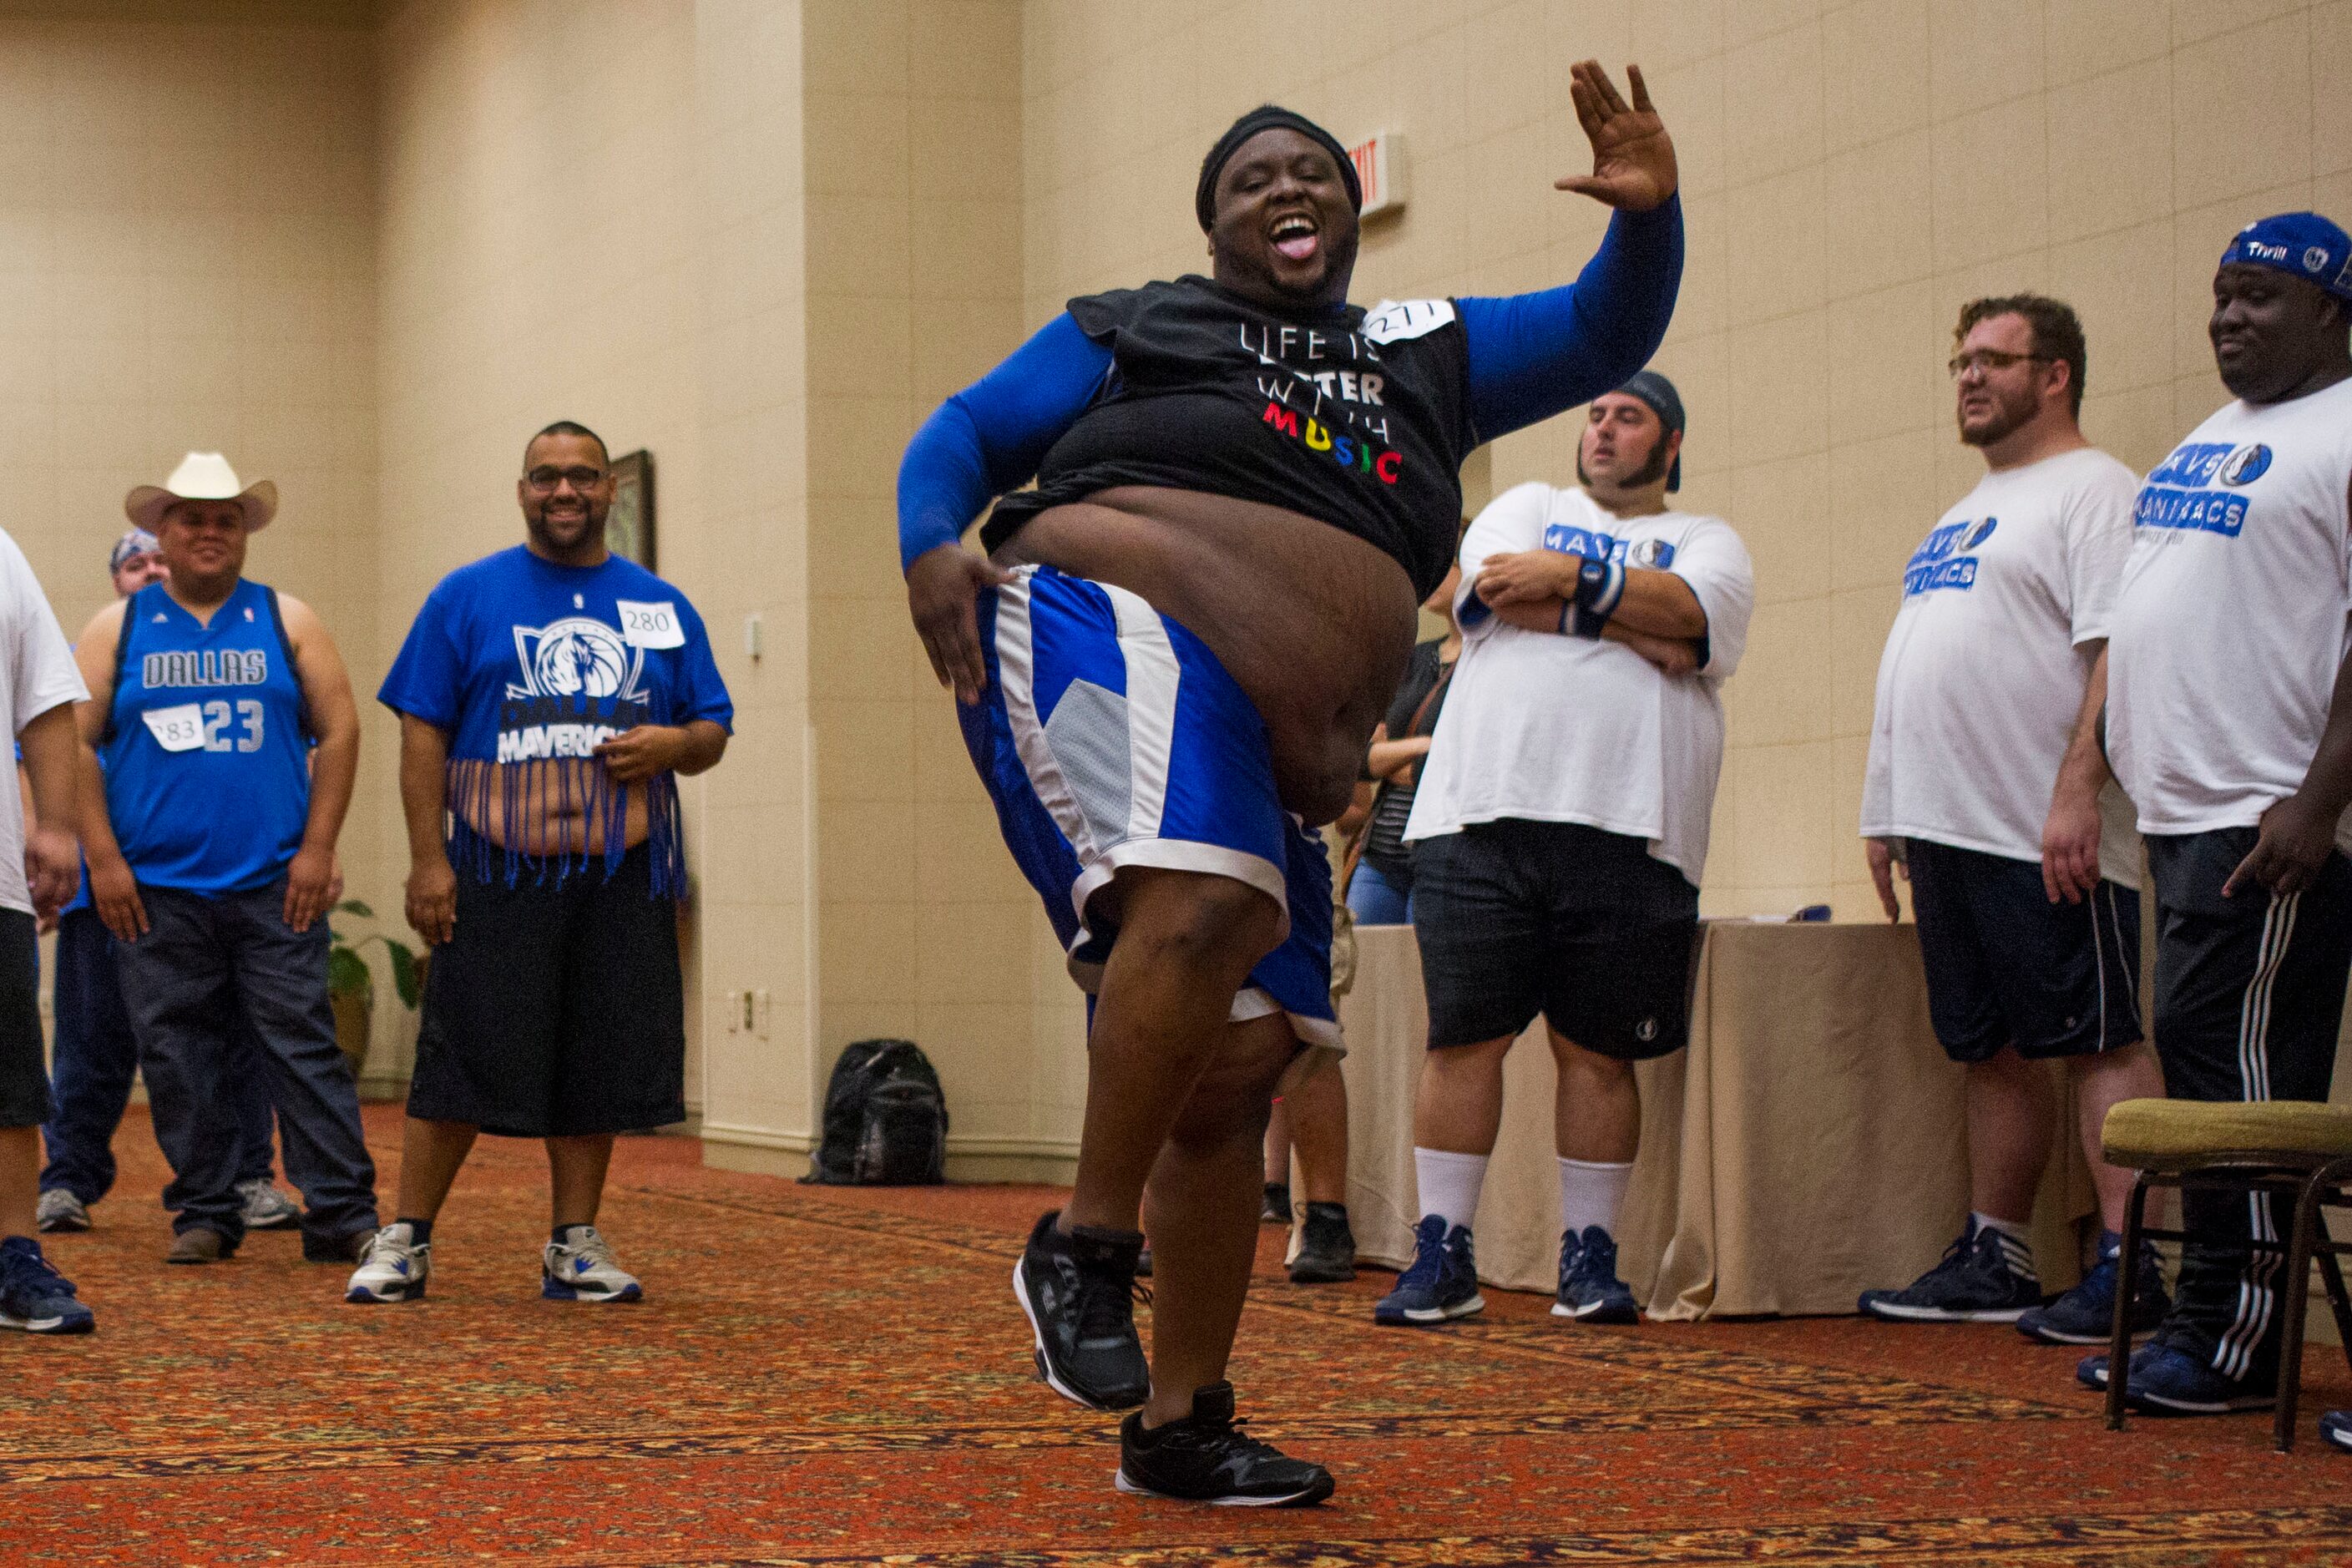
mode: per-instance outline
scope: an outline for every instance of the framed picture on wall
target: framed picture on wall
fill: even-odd
[[[606,540],[609,552],[633,561],[649,571],[656,571],[656,526],[654,467],[649,451],[641,448],[614,459],[614,496],[607,520]]]

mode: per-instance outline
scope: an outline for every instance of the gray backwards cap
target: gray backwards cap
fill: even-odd
[[[1667,429],[1678,433],[1686,431],[1686,419],[1683,404],[1674,384],[1661,374],[1646,368],[1638,372],[1614,390],[1621,394],[1637,398],[1652,409]],[[1666,489],[1669,492],[1678,490],[1680,483],[1680,456],[1678,452],[1667,479]]]

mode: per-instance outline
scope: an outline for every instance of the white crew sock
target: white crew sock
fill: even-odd
[[[1413,1152],[1421,1210],[1424,1215],[1433,1214],[1444,1217],[1449,1232],[1455,1226],[1471,1227],[1475,1214],[1489,1156],[1447,1152],[1415,1146]]]
[[[1622,1205],[1633,1169],[1633,1163],[1593,1163],[1557,1157],[1564,1231],[1580,1237],[1588,1227],[1597,1226],[1614,1237]]]
[[[2002,1251],[2011,1271],[2024,1279],[2038,1280],[2038,1272],[2034,1265],[2028,1225],[2000,1219],[1979,1212],[1972,1212],[1971,1218],[1979,1229],[1993,1231],[2001,1237]]]

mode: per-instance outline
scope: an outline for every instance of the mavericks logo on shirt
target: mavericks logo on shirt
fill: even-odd
[[[1979,558],[1970,552],[1981,547],[1997,531],[1998,518],[1989,517],[1980,520],[1964,519],[1935,528],[1910,559],[1904,574],[1904,591],[1906,598],[1940,590],[1969,591],[1974,586],[1979,572]]]
[[[1547,525],[1543,541],[1544,549],[1580,555],[1595,561],[1616,561],[1633,567],[1661,570],[1670,567],[1675,556],[1675,546],[1668,541],[1654,538],[1635,542],[1571,525],[1555,523]]]
[[[509,683],[501,713],[497,758],[502,763],[547,757],[588,756],[604,742],[646,720],[647,694],[642,683],[644,647],[630,645],[609,624],[586,616],[570,616],[542,627],[513,626],[521,680]]]
[[[2196,442],[2182,444],[2150,475],[2135,505],[2135,527],[2198,531],[2235,537],[2242,531],[2248,506],[2246,496],[2230,492],[2252,484],[2270,468],[2273,454],[2266,445]],[[2223,489],[2202,488],[2217,481]]]

